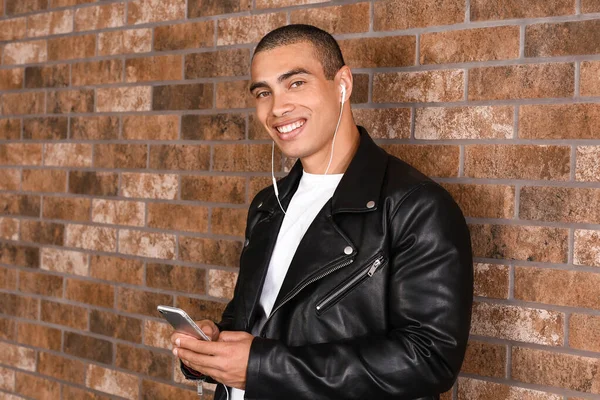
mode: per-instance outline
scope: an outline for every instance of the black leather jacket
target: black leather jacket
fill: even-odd
[[[468,228],[459,207],[442,187],[402,161],[388,154],[374,143],[364,128],[359,127],[361,139],[358,149],[332,198],[319,213],[301,241],[292,261],[270,317],[252,344],[247,372],[246,399],[407,399],[436,399],[453,385],[461,367],[469,334],[473,287],[472,254]],[[219,324],[221,329],[250,331],[256,317],[261,290],[271,255],[283,217],[272,187],[259,192],[250,206],[238,280],[233,299],[228,305]],[[289,174],[279,182],[280,200],[286,208],[302,176],[302,165],[298,161]],[[219,385],[214,399],[225,399],[223,387]]]

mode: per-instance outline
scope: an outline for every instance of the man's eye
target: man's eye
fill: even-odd
[[[298,87],[304,84],[304,82],[302,81],[298,81],[294,82],[289,86],[293,88]]]
[[[260,92],[256,94],[256,98],[262,98],[267,96],[268,94],[269,93],[265,91],[261,91],[263,92]]]

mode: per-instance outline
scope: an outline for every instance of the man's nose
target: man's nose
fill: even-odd
[[[290,102],[288,97],[282,94],[278,95],[273,94],[272,113],[274,117],[280,117],[292,111],[294,107],[292,103]]]

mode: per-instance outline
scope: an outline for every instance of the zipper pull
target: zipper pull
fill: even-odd
[[[377,259],[372,265],[368,271],[367,274],[371,278],[377,269],[381,264],[381,259]]]

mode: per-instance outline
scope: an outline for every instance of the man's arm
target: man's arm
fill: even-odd
[[[289,347],[276,340],[255,337],[252,343],[247,372],[246,399],[329,399],[333,398],[356,399],[372,398],[383,399],[410,399],[439,394],[451,388],[459,372],[463,360],[469,333],[472,301],[473,282],[472,259],[469,231],[461,211],[446,191],[437,184],[427,183],[414,190],[393,212],[390,223],[392,240],[389,266],[390,274],[388,303],[390,331],[380,337],[366,337],[329,343]]]

